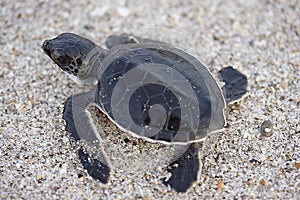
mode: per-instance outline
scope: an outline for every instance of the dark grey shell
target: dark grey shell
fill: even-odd
[[[191,143],[205,138],[209,132],[222,129],[225,124],[224,112],[225,104],[224,98],[221,90],[215,80],[207,69],[201,62],[191,55],[177,48],[171,47],[170,45],[155,43],[141,43],[143,44],[124,45],[111,49],[103,60],[90,58],[93,66],[97,65],[98,93],[96,99],[96,103],[105,114],[122,129],[137,136],[156,141],[178,143]]]

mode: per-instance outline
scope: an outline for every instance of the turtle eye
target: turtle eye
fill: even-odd
[[[58,60],[59,57],[61,57],[61,53],[57,52],[58,51],[53,51],[51,54],[51,58],[54,60]]]

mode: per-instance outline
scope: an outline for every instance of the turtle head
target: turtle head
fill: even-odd
[[[71,33],[63,33],[55,38],[49,40],[45,40],[42,45],[42,48],[47,55],[63,70],[74,77],[81,82],[88,78],[91,74],[91,66],[87,64],[83,64],[88,55],[96,46],[92,41]]]

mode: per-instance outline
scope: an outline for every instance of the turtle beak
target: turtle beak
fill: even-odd
[[[51,53],[50,42],[49,40],[45,40],[42,45],[41,47],[48,56],[51,57]]]

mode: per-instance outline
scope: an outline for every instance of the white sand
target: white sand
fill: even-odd
[[[0,136],[0,199],[162,199],[300,199],[300,193],[300,60],[300,18],[299,1],[245,1],[240,4],[238,0],[222,1],[153,1],[149,3],[120,0],[115,2],[101,1],[78,1],[62,3],[57,0],[47,2],[29,0],[23,3],[5,0],[0,3],[0,64],[1,119]],[[106,136],[105,145],[115,169],[108,185],[104,185],[92,179],[83,169],[68,135],[64,130],[64,122],[61,115],[64,101],[70,95],[87,89],[76,85],[45,56],[40,47],[43,40],[57,35],[62,32],[73,32],[97,41],[101,42],[111,33],[122,32],[147,26],[152,27],[162,27],[174,29],[188,36],[181,39],[184,46],[203,60],[214,74],[224,66],[235,65],[249,77],[249,95],[240,103],[230,107],[227,111],[230,128],[209,138],[204,153],[202,179],[186,193],[182,194],[167,190],[158,180],[163,176],[164,158],[171,155],[167,148],[163,145],[144,142],[122,133],[102,116],[99,126],[104,126]],[[271,120],[274,125],[273,135],[265,138],[260,137],[260,125],[266,120]],[[128,138],[129,142],[125,143],[124,138]],[[168,38],[167,34],[161,38]]]

